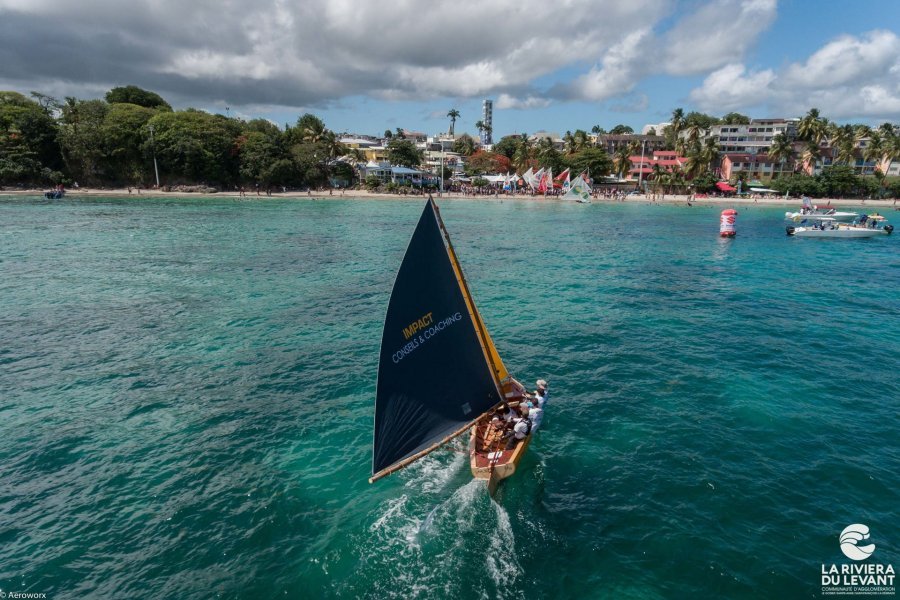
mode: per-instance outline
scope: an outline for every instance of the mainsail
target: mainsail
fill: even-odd
[[[411,239],[396,279],[386,315],[381,347],[376,395],[372,481],[399,468],[464,430],[501,400],[500,381],[508,376],[471,298],[451,245],[445,235],[434,201],[430,197]]]
[[[584,203],[589,203],[591,200],[591,187],[584,179],[582,175],[579,175],[576,179],[572,181],[568,191],[562,198],[565,200],[575,200]]]

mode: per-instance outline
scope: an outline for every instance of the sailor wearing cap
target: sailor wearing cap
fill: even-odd
[[[538,408],[543,409],[546,402],[548,398],[549,392],[549,386],[547,382],[542,379],[538,379],[536,383],[537,388],[534,393],[535,400]]]

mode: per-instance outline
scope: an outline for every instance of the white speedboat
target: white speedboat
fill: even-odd
[[[798,212],[785,212],[785,219],[800,223],[803,219],[813,219],[825,217],[831,218],[837,221],[849,222],[854,220],[859,217],[858,213],[839,211],[833,208],[817,208],[802,209]]]
[[[867,238],[891,234],[894,229],[892,225],[884,224],[884,217],[869,217],[866,223],[842,223],[831,217],[821,217],[813,219],[806,219],[797,226],[790,225],[786,227],[787,235],[799,237],[834,238]]]

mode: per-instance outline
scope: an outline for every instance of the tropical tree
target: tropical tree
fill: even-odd
[[[524,172],[530,167],[534,167],[534,149],[531,143],[525,134],[518,142],[514,151],[512,158],[512,165],[520,172]]]
[[[193,109],[175,112],[159,112],[149,120],[145,129],[154,128],[154,144],[161,174],[170,176],[179,182],[195,182],[218,183],[230,186],[239,178],[239,154],[237,142],[242,133],[239,121]],[[150,154],[149,131],[145,131],[144,151]]]
[[[815,108],[811,108],[807,114],[799,121],[797,131],[800,138],[807,141],[813,141],[819,145],[826,134],[826,121],[820,117],[819,109]]]
[[[783,172],[785,164],[792,160],[794,155],[794,150],[793,145],[787,136],[783,133],[778,133],[773,137],[772,144],[768,152],[768,156],[774,161],[778,161],[780,165],[780,172]]]
[[[132,85],[121,87],[115,87],[106,93],[105,98],[107,103],[111,104],[122,103],[133,104],[147,108],[168,111],[172,111],[172,107],[163,98],[157,94]]]
[[[62,107],[62,115],[60,120],[59,139],[63,157],[69,171],[74,178],[83,182],[101,183],[103,177],[102,168],[104,164],[105,149],[104,145],[103,126],[110,105],[103,100],[80,101],[73,97],[67,97]]]
[[[595,178],[608,175],[613,171],[613,164],[605,150],[601,148],[587,147],[567,157],[567,166],[572,169],[573,174],[579,174],[584,172],[588,172],[590,176]]]
[[[412,140],[398,139],[394,139],[387,145],[387,152],[388,158],[392,165],[398,165],[410,168],[418,168],[424,158],[422,152],[416,148],[415,144]]]
[[[721,124],[732,125],[744,124],[745,125],[750,123],[750,118],[742,114],[735,112],[730,112],[723,116],[721,120]]]
[[[457,119],[462,115],[460,113],[457,109],[453,108],[449,110],[446,116],[450,118],[450,122],[449,135],[451,136],[455,136],[455,123]]]
[[[813,172],[814,174],[816,162],[821,158],[821,149],[818,143],[813,140],[810,140],[806,142],[801,155],[801,164],[806,166],[812,174]]]
[[[623,144],[617,149],[614,160],[614,171],[619,178],[624,178],[625,174],[632,168],[631,157],[633,153],[631,144]]]
[[[472,137],[467,134],[464,134],[456,139],[453,144],[453,151],[464,156],[469,156],[475,152],[476,146],[475,142]]]
[[[684,112],[682,108],[677,108],[673,110],[671,118],[671,123],[669,127],[677,138],[684,126]]]
[[[63,167],[58,140],[58,128],[51,114],[52,107],[59,104],[47,96],[45,102],[35,102],[16,92],[0,92],[0,183],[28,183],[59,182],[62,177],[61,171]]]
[[[110,105],[105,115],[101,132],[103,143],[102,169],[106,182],[123,183],[129,185],[142,181],[148,170],[150,155],[145,151],[144,144],[148,141],[145,137],[147,133],[146,125],[157,112],[157,110],[130,103],[118,103]]]
[[[616,135],[620,135],[633,134],[634,132],[633,128],[627,125],[622,124],[618,124],[610,130],[609,134]]]

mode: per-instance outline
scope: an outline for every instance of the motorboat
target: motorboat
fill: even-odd
[[[831,217],[821,217],[802,220],[798,226],[788,225],[786,229],[786,235],[800,237],[843,238],[867,238],[891,234],[894,228],[893,226],[885,223],[885,218],[879,215],[865,216],[865,218],[853,223],[842,223]]]
[[[811,208],[803,208],[798,212],[785,212],[785,219],[797,222],[807,219],[823,217],[827,217],[838,221],[847,222],[852,221],[861,216],[857,213],[842,211],[832,208],[825,208],[813,207]]]

